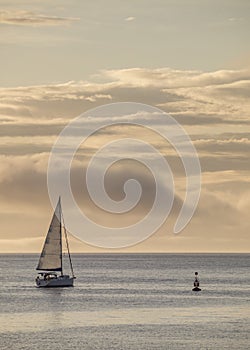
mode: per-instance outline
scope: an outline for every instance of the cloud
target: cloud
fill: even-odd
[[[249,154],[250,144],[250,138],[243,138],[239,139],[231,137],[232,138],[226,139],[205,139],[193,141],[197,149],[200,150],[207,152],[207,154],[214,154],[214,155],[218,154],[219,158],[222,154],[226,155],[226,154],[230,155],[239,156],[243,155],[247,158]]]
[[[136,18],[137,17],[130,16],[128,17],[127,18],[126,16],[125,21],[130,22],[135,20]]]
[[[41,14],[34,13],[34,12],[18,10],[16,11],[5,10],[3,11],[4,10],[0,11],[0,24],[16,25],[27,26],[56,26],[67,25],[71,23],[79,20],[79,18],[67,17],[50,16]]]
[[[233,21],[233,23],[237,22],[241,22],[245,20],[244,19],[243,17],[229,17],[227,20],[232,23]]]
[[[217,171],[215,170],[248,169],[247,156],[249,145],[250,122],[249,103],[249,71],[222,71],[207,73],[202,73],[195,71],[178,71],[167,68],[152,70],[138,69],[118,70],[115,75],[121,77],[119,81],[114,80],[110,81],[110,72],[104,72],[103,78],[109,76],[108,80],[101,83],[84,81],[70,81],[66,83],[12,88],[0,88],[0,144],[3,155],[22,155],[48,152],[56,137],[67,123],[73,118],[90,109],[110,102],[131,101],[145,103],[157,106],[170,113],[183,125],[191,136],[198,150],[204,170]],[[108,141],[108,133],[118,136],[126,136],[129,130],[113,128],[105,131],[104,135]],[[154,142],[164,153],[172,156],[171,149],[150,137],[150,142]],[[163,88],[167,83],[167,76],[171,77],[174,88]],[[128,120],[140,122],[140,116],[130,116]],[[142,80],[145,74],[146,83],[138,81],[138,74]],[[86,129],[95,120],[86,121]],[[157,115],[152,120],[152,126],[157,123]],[[191,77],[188,88],[187,75]],[[201,86],[197,86],[197,81],[200,81]],[[112,77],[115,71],[110,71]],[[167,124],[161,127],[168,128]],[[128,77],[124,78],[129,73],[129,83]],[[213,83],[211,86],[211,75]],[[150,83],[151,79],[154,83]]]
[[[184,125],[236,124],[249,124],[250,106],[249,98],[250,84],[250,72],[246,70],[242,71],[223,70],[214,72],[208,72],[171,70],[170,68],[152,69],[133,68],[135,69],[102,71],[99,76],[103,82],[83,81],[76,82],[72,81],[66,83],[4,89],[0,89],[0,117],[12,117],[22,109],[23,115],[30,116],[35,114],[41,118],[73,117],[87,110],[108,102],[115,102],[130,101],[144,103],[156,106],[175,116]],[[99,80],[97,75],[94,80]]]
[[[248,216],[249,202],[245,189],[250,184],[250,177],[242,172],[240,179],[237,172],[220,171],[215,174],[209,173],[203,173],[203,189],[197,212],[191,222],[180,236],[171,235],[174,218],[179,212],[181,201],[177,195],[172,215],[156,234],[146,242],[127,250],[134,251],[226,251],[234,250],[241,251],[247,251],[248,227]],[[43,174],[46,167],[43,156],[37,157],[13,157],[9,163],[10,169],[5,173],[13,176],[2,177],[0,182],[1,190],[1,242],[1,248],[18,251],[15,240],[20,241],[20,248],[25,251],[39,251],[52,213],[46,193],[46,179]],[[150,208],[153,202],[154,190],[154,184],[149,173],[145,173],[140,166],[128,164],[117,164],[114,169],[110,169],[106,181],[106,189],[113,200],[121,200],[123,196],[123,185],[127,178],[136,177],[142,185],[143,193],[142,200],[133,213],[122,215],[112,215],[97,209],[85,194],[82,167],[74,167],[72,177],[73,191],[78,204],[91,219],[101,224],[117,227],[135,222],[141,218]],[[80,243],[70,244],[74,251],[84,250],[89,251],[87,246]],[[236,181],[244,178],[249,181],[239,188]],[[232,186],[234,179],[236,183]]]
[[[249,100],[250,82],[250,70],[221,70],[213,72],[189,71],[174,70],[169,68],[153,69],[134,68],[132,69],[112,70],[104,71],[101,73],[108,81],[115,82],[118,87],[129,90],[136,89],[139,91],[149,91],[153,89],[157,89],[162,100],[155,103],[155,104],[166,111],[173,114],[186,113],[198,115],[201,114],[206,114],[213,120],[212,116],[219,116],[233,120],[235,116],[243,120],[249,117],[250,104]],[[165,102],[164,99],[164,92],[165,94]],[[183,122],[185,123],[184,117]]]
[[[49,202],[47,194],[46,179],[46,175],[48,154],[0,157],[0,186],[1,190],[0,195],[1,238],[8,239],[32,237],[37,237],[41,235],[41,230],[37,230],[38,225],[48,214]],[[87,164],[84,162],[74,162],[72,168],[72,189],[76,199],[85,213],[93,220],[101,224],[117,227],[130,224],[139,220],[148,213],[154,203],[155,185],[154,180],[149,171],[132,161],[125,161],[109,169],[106,177],[105,186],[108,194],[114,200],[121,200],[124,195],[123,185],[129,178],[136,178],[140,183],[142,187],[142,196],[140,201],[132,212],[121,215],[110,214],[97,207],[89,197],[84,180]],[[174,215],[181,205],[181,199],[176,195],[175,205],[173,209]],[[166,187],[167,184],[162,180],[160,187]],[[58,178],[60,182],[60,172]],[[12,220],[14,216],[17,220]],[[42,226],[46,225],[45,221]]]
[[[213,72],[205,72],[193,70],[174,70],[176,69],[166,68],[151,69],[141,68],[135,68],[112,70],[105,70],[101,71],[101,75],[105,76],[110,79],[129,85],[144,86],[155,86],[169,88],[169,89],[191,87],[200,87],[214,85],[221,85],[243,80],[250,80],[250,72],[247,70],[220,70]]]
[[[184,127],[192,139],[200,158],[202,170],[202,195],[198,210],[190,224],[179,238],[167,239],[166,232],[172,232],[171,222],[164,224],[155,237],[130,250],[159,251],[164,248],[178,250],[178,243],[183,250],[198,246],[200,251],[208,249],[229,250],[232,246],[243,252],[247,242],[249,202],[246,198],[250,182],[249,148],[250,144],[250,104],[249,100],[250,80],[250,70],[223,70],[212,72],[188,71],[174,70],[169,68],[155,69],[134,68],[129,69],[102,71],[90,81],[70,81],[65,83],[0,89],[0,144],[2,156],[0,158],[0,200],[2,238],[11,240],[16,237],[35,238],[46,232],[50,216],[46,180],[47,163],[51,147],[58,134],[69,121],[73,118],[90,109],[107,103],[125,101],[138,102],[156,106],[173,115]],[[115,225],[122,224],[121,216],[111,217],[96,209],[94,205],[83,199],[86,193],[81,183],[88,160],[92,154],[106,143],[120,137],[139,137],[155,146],[166,157],[174,174],[177,193],[173,216],[177,214],[184,197],[185,187],[185,173],[181,162],[174,149],[157,135],[141,129],[117,126],[105,129],[91,137],[78,151],[74,160],[72,174],[73,190],[79,202],[93,218],[107,224],[110,220]],[[123,194],[123,182],[130,176],[136,176],[142,183],[144,191],[143,200],[129,218],[124,216],[124,222],[134,222],[149,210],[154,193],[154,187],[150,177],[144,170],[129,163],[123,163],[109,171],[106,181],[107,190],[112,199],[121,199]],[[134,122],[149,116],[136,114],[123,116],[129,121]],[[97,120],[93,117],[85,122],[86,129],[92,127]],[[155,114],[150,116],[152,126],[160,122]],[[169,125],[162,123],[161,127],[167,129]],[[121,121],[121,117],[114,116],[114,120]],[[236,230],[242,241],[237,240]],[[37,231],[38,222],[42,230]],[[128,154],[134,150],[128,147]]]

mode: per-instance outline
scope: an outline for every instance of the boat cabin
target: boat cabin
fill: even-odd
[[[45,273],[43,272],[38,274],[42,277],[40,278],[43,278],[45,280],[57,279],[57,277],[58,277],[56,273],[52,272]],[[39,275],[37,278],[39,279]]]

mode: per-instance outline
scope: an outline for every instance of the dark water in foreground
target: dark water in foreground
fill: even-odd
[[[23,349],[87,349],[116,350],[141,349],[145,350],[160,349],[248,349],[250,342],[250,276],[249,272],[250,262],[250,254],[205,254],[201,255],[161,254],[91,254],[72,256],[76,277],[75,288],[45,289],[35,289],[36,266],[39,255],[0,255],[0,349],[16,350]],[[196,293],[191,291],[194,273],[197,269],[200,275],[202,292]]]

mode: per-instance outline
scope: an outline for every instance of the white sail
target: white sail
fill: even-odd
[[[50,271],[62,271],[62,234],[61,219],[61,204],[60,197],[52,219],[44,244],[37,268],[37,270]]]

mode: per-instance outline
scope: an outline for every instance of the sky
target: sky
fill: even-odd
[[[0,124],[0,252],[40,252],[53,210],[50,203],[47,186],[47,168],[51,149],[59,134],[67,124],[82,113],[99,106],[119,102],[137,102],[159,108],[174,117],[182,126],[191,139],[198,153],[202,171],[201,194],[197,209],[191,221],[179,235],[172,234],[175,221],[185,197],[185,175],[178,155],[174,149],[157,135],[139,128],[113,126],[96,133],[79,149],[72,164],[72,190],[78,203],[91,219],[102,225],[117,227],[136,222],[150,210],[155,189],[153,178],[143,166],[130,161],[122,161],[107,171],[106,189],[113,199],[119,201],[124,196],[123,185],[127,179],[135,177],[141,184],[143,192],[140,203],[134,210],[123,215],[110,214],[100,209],[90,200],[83,180],[90,157],[106,143],[118,138],[137,137],[154,145],[168,161],[173,170],[176,189],[174,205],[170,216],[152,236],[143,242],[117,251],[128,252],[249,252],[250,168],[250,44],[249,40],[250,24],[250,3],[246,0],[233,0],[207,1],[186,0],[83,1],[77,0],[49,1],[44,0],[10,1],[0,0]],[[72,250],[76,252],[96,252],[111,251],[92,246],[70,237]],[[166,186],[163,171],[160,186]],[[157,120],[152,118],[151,123],[153,127],[157,124]],[[128,157],[133,158],[132,150],[128,150]],[[86,120],[86,127],[91,123]]]

